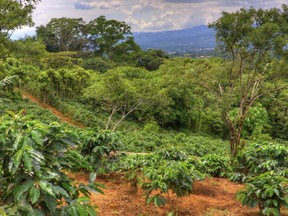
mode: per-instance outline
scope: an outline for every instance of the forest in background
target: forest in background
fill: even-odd
[[[287,206],[287,186],[283,186],[287,181],[288,99],[288,66],[287,62],[288,24],[288,8],[284,4],[282,8],[262,9],[242,9],[233,13],[222,12],[222,17],[210,25],[216,32],[219,56],[201,59],[193,58],[171,58],[161,50],[141,50],[132,37],[131,27],[122,21],[108,20],[102,15],[86,24],[81,18],[54,18],[46,25],[37,27],[36,35],[15,41],[8,39],[12,30],[24,25],[32,25],[31,13],[38,1],[12,1],[6,0],[2,3],[6,13],[0,23],[0,58],[1,138],[1,182],[0,193],[5,195],[0,199],[2,214],[13,215],[46,215],[47,211],[55,215],[68,213],[72,215],[95,215],[93,208],[89,204],[89,191],[101,191],[101,186],[94,182],[97,173],[122,171],[127,172],[132,186],[139,185],[147,192],[147,202],[153,202],[157,207],[167,203],[163,195],[171,191],[180,197],[191,194],[193,181],[203,179],[205,175],[225,177],[248,184],[248,189],[239,192],[238,198],[242,204],[253,206],[258,205],[263,215],[280,215],[280,206]],[[22,98],[23,91],[29,93],[85,126],[81,129],[55,123],[58,119]],[[89,185],[76,185],[64,174],[67,169],[92,171]],[[113,151],[148,153],[144,155],[109,156]],[[24,19],[15,19],[20,12]],[[160,190],[160,194],[152,195],[154,190]]]

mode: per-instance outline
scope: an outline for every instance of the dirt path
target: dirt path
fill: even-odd
[[[86,127],[82,124],[78,122],[77,122],[70,118],[64,115],[56,109],[53,107],[45,103],[40,102],[40,100],[32,95],[24,91],[21,91],[21,92],[23,99],[28,98],[30,101],[35,103],[41,107],[51,111],[52,113],[61,119],[61,121],[77,127],[83,128]]]

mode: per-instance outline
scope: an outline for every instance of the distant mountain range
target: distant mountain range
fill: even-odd
[[[134,33],[134,37],[137,44],[138,43],[142,49],[146,50],[147,49],[161,49],[168,53],[178,52],[178,53],[198,51],[202,51],[204,50],[209,51],[213,50],[216,44],[215,33],[214,29],[209,29],[207,25],[203,25],[190,28],[186,29],[169,31],[155,32],[144,32]]]

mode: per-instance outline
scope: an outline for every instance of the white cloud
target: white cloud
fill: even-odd
[[[248,8],[252,6],[257,7],[262,7],[266,8],[279,6],[282,4],[287,3],[287,0],[112,0],[108,1],[100,0],[42,0],[33,16],[37,26],[41,24],[45,24],[49,22],[51,18],[69,17],[74,18],[82,18],[87,22],[100,16],[101,15],[105,15],[109,19],[116,19],[120,21],[124,21],[131,25],[133,31],[154,31],[180,29],[210,23],[218,18],[223,10],[231,12],[244,7]]]
[[[15,40],[26,37],[27,36],[31,36],[35,35],[36,31],[37,30],[33,27],[23,27],[23,28],[15,30],[11,36],[11,39],[14,40]]]
[[[76,0],[75,2],[74,0],[74,5],[75,9],[85,9],[83,10],[97,8],[106,10],[120,7],[122,2],[121,0],[115,0],[107,2],[108,1],[104,1],[86,0]]]

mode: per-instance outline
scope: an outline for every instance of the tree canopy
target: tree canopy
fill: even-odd
[[[281,10],[276,8],[266,10],[262,9],[257,10],[253,8],[240,10],[232,13],[223,12],[221,17],[209,26],[215,29],[219,49],[227,57],[227,61],[223,62],[224,66],[224,73],[218,75],[220,76],[213,88],[203,81],[201,84],[215,94],[218,99],[223,112],[223,117],[226,121],[230,132],[231,154],[236,155],[240,145],[240,140],[244,122],[248,113],[254,102],[264,95],[287,87],[287,85],[279,80],[281,72],[285,72],[280,67],[284,65],[280,58],[287,56],[287,45],[288,41],[287,26],[287,8],[284,4]],[[238,111],[236,117],[231,118],[228,113],[233,107],[237,107]],[[273,84],[267,84],[272,82],[273,79]]]
[[[115,20],[107,20],[104,15],[99,17],[89,22],[87,26],[87,31],[90,36],[91,42],[98,51],[108,56],[108,58],[112,58],[114,53],[115,46],[121,42],[128,40],[129,42],[129,37],[126,36],[132,35],[131,28],[131,27],[124,22],[122,22]]]
[[[84,21],[80,18],[69,18],[64,17],[60,18],[52,18],[50,22],[45,26],[41,26],[37,27],[37,37],[42,40],[46,44],[47,50],[53,52],[66,51],[70,51],[81,50],[85,44]]]
[[[33,26],[34,24],[32,20],[32,13],[35,8],[35,5],[41,0],[1,0],[0,5],[0,50],[1,57],[6,57],[8,50],[8,48],[10,45],[7,39],[11,36],[15,29],[19,28],[23,26]]]

